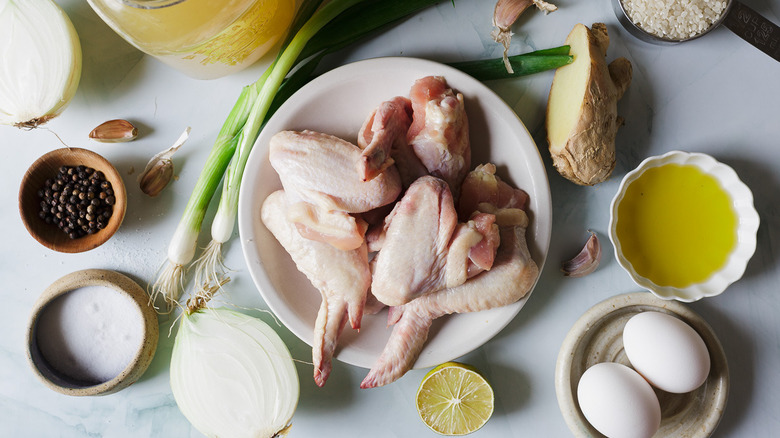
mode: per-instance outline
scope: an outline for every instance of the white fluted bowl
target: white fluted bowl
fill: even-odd
[[[609,237],[613,244],[616,258],[619,264],[630,276],[636,284],[663,299],[673,299],[685,302],[692,302],[707,297],[719,295],[730,285],[741,278],[756,247],[756,235],[760,220],[754,207],[752,192],[739,178],[735,171],[729,166],[719,162],[707,154],[672,151],[662,155],[650,157],[644,160],[639,166],[624,177],[611,204],[609,228]],[[616,231],[619,219],[618,208],[630,184],[636,180],[648,169],[663,166],[669,164],[692,165],[716,179],[730,198],[732,207],[737,217],[736,243],[723,266],[703,281],[682,288],[658,285],[651,280],[637,273],[630,261],[624,256],[622,247]]]

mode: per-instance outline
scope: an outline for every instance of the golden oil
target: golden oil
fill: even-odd
[[[616,231],[624,255],[638,274],[661,286],[686,287],[692,284],[703,282],[724,265],[736,244],[737,217],[732,207],[732,200],[714,177],[691,165],[668,164],[646,170],[639,178],[630,183],[618,208]]]

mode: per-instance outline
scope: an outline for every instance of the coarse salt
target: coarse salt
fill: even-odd
[[[63,375],[82,382],[97,384],[111,380],[118,375],[126,368],[142,345],[143,339],[143,318],[140,310],[131,298],[109,287],[95,286],[88,286],[75,289],[59,297],[46,306],[41,313],[37,326],[36,341],[43,357],[52,368]]]
[[[659,37],[672,40],[682,40],[694,37],[707,31],[723,14],[727,5],[727,0],[621,0],[625,11],[631,21],[647,32]]]

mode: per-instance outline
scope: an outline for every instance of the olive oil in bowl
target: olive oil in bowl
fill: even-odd
[[[705,280],[714,272],[724,266],[728,256],[735,246],[737,218],[731,206],[731,199],[714,177],[705,173],[694,165],[666,164],[646,171],[629,185],[618,208],[617,234],[624,256],[633,266],[637,273],[662,286],[685,287]]]
[[[752,192],[739,178],[732,168],[705,154],[673,151],[663,155],[646,158],[637,168],[626,174],[611,204],[609,236],[613,244],[617,261],[637,284],[663,299],[675,299],[686,302],[720,294],[732,283],[742,277],[748,261],[755,251],[759,217],[753,205]]]

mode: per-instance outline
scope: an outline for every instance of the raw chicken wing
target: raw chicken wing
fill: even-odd
[[[387,218],[382,248],[376,256],[371,290],[378,300],[387,305],[402,305],[424,293],[444,287],[447,248],[457,225],[457,216],[449,188],[443,180],[428,175],[419,179],[412,184]]]
[[[365,226],[348,214],[365,212],[392,203],[401,192],[400,178],[394,167],[390,167],[369,181],[363,181],[356,168],[362,152],[360,148],[337,137],[312,131],[282,131],[273,136],[270,142],[269,160],[279,176],[291,206],[288,219],[296,224],[306,237],[326,242],[345,250],[355,249],[362,244]]]
[[[347,321],[350,321],[352,328],[359,329],[369,286],[371,281],[366,244],[361,245],[358,249],[349,251],[339,250],[328,244],[303,238],[297,231],[293,224],[286,220],[286,212],[288,205],[285,192],[280,190],[269,195],[262,206],[261,217],[263,222],[292,258],[298,268],[321,293],[322,299],[315,325],[312,354],[314,366],[314,381],[320,386],[324,385],[331,371],[332,365],[331,361],[340,335]]]
[[[411,124],[412,109],[410,99],[403,97],[397,97],[383,103],[372,112],[364,123],[358,135],[358,146],[363,150],[361,159],[358,163],[358,171],[364,180],[369,180],[374,178],[390,166],[395,164],[404,187],[408,187],[419,177],[428,174],[427,170],[420,161],[407,141],[407,133]]]
[[[461,221],[467,220],[475,211],[479,211],[479,206],[482,202],[503,208],[516,208],[525,209],[529,199],[528,194],[521,189],[514,188],[495,175],[497,169],[493,163],[480,164],[472,171],[467,174],[461,187],[461,195],[458,206],[458,213]]]
[[[490,271],[484,272],[470,279],[462,285],[422,296],[403,306],[390,308],[389,323],[395,323],[389,339],[380,357],[361,384],[361,388],[373,388],[391,383],[399,378],[412,368],[427,338],[431,324],[435,319],[448,314],[480,311],[511,304],[525,296],[532,288],[538,276],[538,268],[531,258],[527,246],[525,235],[528,219],[521,209],[509,209],[503,212],[495,211],[497,219],[501,217],[500,228],[500,244],[494,265]]]
[[[471,275],[480,272],[479,266],[489,269],[492,264],[492,254],[488,257],[484,250],[492,247],[494,255],[499,229],[493,225],[493,215],[485,214],[473,221],[463,224],[458,224],[452,196],[447,183],[433,176],[424,176],[413,183],[387,218],[384,235],[376,240],[373,234],[369,240],[373,249],[381,245],[381,249],[375,258],[371,292],[383,303],[389,305],[402,305],[422,295],[461,284]],[[471,260],[472,252],[482,241],[491,243],[482,245],[483,251],[477,250],[481,257],[476,264]]]
[[[439,177],[448,183],[455,199],[458,197],[461,184],[470,167],[471,155],[468,124],[463,95],[449,88],[444,78],[437,76],[429,76],[417,80],[411,88],[410,94],[413,110],[413,122],[407,134],[407,138],[415,153],[431,175]]]

